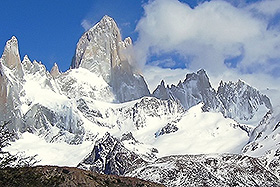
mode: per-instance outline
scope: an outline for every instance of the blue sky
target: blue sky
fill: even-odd
[[[72,57],[74,53],[77,41],[83,33],[85,29],[81,26],[81,22],[85,19],[88,20],[93,24],[98,21],[106,14],[114,18],[121,28],[123,36],[130,36],[135,40],[138,34],[134,32],[136,23],[141,17],[143,13],[142,5],[141,1],[123,0],[83,0],[79,1],[73,0],[57,0],[47,1],[23,0],[17,1],[3,0],[0,4],[0,39],[1,53],[3,51],[6,41],[14,35],[18,38],[21,56],[28,55],[31,60],[36,60],[41,61],[50,69],[55,61],[57,62],[60,68],[64,71],[68,69],[70,65]]]
[[[123,37],[129,36],[135,41],[138,35],[135,29],[137,23],[144,13],[142,5],[148,2],[148,0],[83,0],[79,1],[73,0],[56,0],[48,1],[22,0],[18,1],[2,0],[0,6],[0,50],[3,51],[6,41],[14,35],[18,38],[21,56],[28,55],[31,60],[41,61],[50,69],[55,61],[63,71],[68,70],[78,40],[83,33],[84,29],[81,24],[84,19],[88,20],[91,24],[95,24],[106,14],[114,18],[121,29]],[[194,7],[200,1],[194,0],[185,0],[189,5]]]
[[[86,28],[93,25],[101,19],[105,14],[114,18],[121,30],[123,38],[130,36],[134,42],[138,62],[143,69],[143,73],[150,72],[146,77],[149,83],[152,79],[154,85],[163,78],[169,79],[173,77],[178,79],[178,74],[182,74],[181,78],[188,72],[204,68],[215,79],[220,80],[220,78],[227,79],[241,78],[253,83],[256,76],[261,77],[264,83],[271,82],[277,84],[280,80],[280,48],[280,0],[274,0],[151,0],[60,0],[44,1],[26,0],[18,1],[2,0],[0,6],[0,50],[4,50],[5,42],[14,35],[18,38],[21,57],[27,54],[31,60],[43,61],[49,71],[55,61],[61,70],[66,71],[69,67],[75,50],[76,44]],[[171,76],[170,71],[175,76]],[[162,75],[153,75],[157,73]]]

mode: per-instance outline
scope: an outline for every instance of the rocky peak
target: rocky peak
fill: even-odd
[[[12,36],[12,38],[6,42],[6,45],[3,53],[1,58],[3,59],[2,63],[7,67],[10,69],[16,69],[19,74],[19,76],[23,77],[23,72],[22,70],[20,57],[18,47],[18,42],[16,37],[14,36]]]
[[[22,65],[24,73],[30,73],[32,70],[33,65],[31,61],[27,55],[25,55],[23,61],[22,60]]]
[[[161,86],[165,87],[165,83],[163,79],[160,84],[160,86]]]
[[[91,72],[103,78],[107,84],[113,88],[114,95],[116,96],[116,102],[122,102],[129,101],[151,95],[144,79],[139,73],[135,72],[135,69],[131,65],[134,58],[132,50],[132,39],[126,38],[123,42],[122,40],[119,28],[114,20],[108,16],[104,16],[98,23],[82,35],[77,45],[76,52],[71,65],[72,68],[77,68],[81,67],[87,69]]]
[[[218,101],[217,100],[215,96],[216,94],[215,90],[212,88],[208,77],[205,71],[206,70],[201,69],[195,73],[187,74],[185,79],[182,83],[181,79],[177,85],[178,86],[172,85],[170,88],[169,86],[165,87],[162,81],[160,85],[159,85],[153,93],[153,97],[154,96],[161,99],[166,99],[179,100],[182,105],[183,105],[185,109],[188,109],[193,106],[201,102],[205,102],[205,110],[210,110],[208,109],[212,108],[216,109]]]
[[[20,92],[22,88],[23,74],[18,47],[18,43],[16,37],[13,36],[10,40],[7,41],[4,51],[0,60],[0,117],[0,121],[11,121],[11,129],[17,125],[21,120],[20,111],[19,109],[21,102],[19,99]]]
[[[31,61],[28,56],[29,55],[25,55],[23,59],[22,64],[31,63]]]
[[[119,29],[114,19],[107,15],[105,15],[100,21],[100,22],[96,24],[93,28],[98,27],[103,29],[101,30],[113,30],[118,33],[120,33]]]
[[[74,68],[83,67],[91,71],[96,72],[100,69],[101,70],[101,74],[105,80],[109,81],[111,61],[116,60],[116,57],[112,59],[112,55],[116,55],[118,46],[121,40],[121,36],[120,31],[116,23],[113,19],[106,15],[99,22],[82,35],[77,45],[75,56],[74,56],[71,67]],[[99,63],[94,61],[101,61],[103,68]],[[95,67],[98,65],[100,67]]]
[[[267,96],[262,94],[256,89],[250,86],[243,81],[239,80],[235,83],[231,81],[227,82],[222,82],[221,80],[219,88],[218,86],[217,96],[218,98],[221,102],[221,106],[220,110],[224,115],[226,117],[232,118],[239,121],[240,120],[248,120],[252,118],[258,110],[258,109],[260,105],[264,105],[268,110],[272,108],[272,104],[271,106],[270,100]]]
[[[224,116],[237,120],[237,121],[244,120],[248,121],[248,120],[252,119],[259,109],[260,105],[264,105],[268,110],[273,109],[269,99],[266,95],[261,94],[258,90],[245,83],[244,81],[240,80],[236,82],[231,81],[227,82],[221,81],[217,91],[214,90],[211,85],[208,77],[205,70],[201,69],[195,73],[187,74],[185,80],[178,83],[176,87],[175,85],[165,87],[163,80],[157,87],[152,95],[160,99],[166,99],[179,100],[186,110],[187,109],[201,102],[204,102],[203,111],[208,111],[212,110],[222,112]]]
[[[125,47],[132,45],[132,39],[129,37],[125,38],[124,41]]]
[[[78,166],[79,168],[88,169],[101,173],[107,174],[122,175],[129,171],[138,166],[138,164],[146,163],[140,156],[131,151],[127,149],[119,139],[112,136],[107,132],[101,139],[97,140],[94,147],[92,151]]]
[[[163,79],[160,84],[160,86],[159,84],[155,90],[154,90],[153,94],[154,96],[158,96],[159,97],[160,95],[160,99],[162,99],[167,100],[169,97],[168,90],[169,89],[165,87],[165,83]]]
[[[58,65],[55,63],[54,64],[50,72],[50,73],[54,78],[58,77],[61,73],[60,73]]]
[[[201,86],[207,88],[211,88],[211,83],[210,85],[209,77],[207,75],[205,70],[203,69],[201,69],[196,72],[198,73],[194,73],[188,74],[186,76],[186,78],[183,83],[185,85],[189,84],[189,82],[194,81],[196,81],[197,86]]]
[[[6,45],[4,51],[2,55],[3,60],[6,62],[6,66],[10,68],[10,69],[14,68],[17,63],[20,63],[20,59],[18,47],[18,42],[16,37],[14,36],[12,36],[12,38],[6,42]]]
[[[32,63],[31,61],[27,55],[25,55],[23,60],[21,64],[22,64],[22,68],[25,75],[30,74],[34,75],[35,74],[41,74],[39,75],[43,77],[46,76],[49,78],[52,76],[50,74],[47,70],[45,66],[45,65],[40,62],[38,62],[35,60],[34,59]],[[49,80],[46,81],[49,82]]]

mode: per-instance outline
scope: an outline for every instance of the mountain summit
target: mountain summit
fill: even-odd
[[[6,120],[6,121],[11,120],[14,122],[13,127],[10,129],[15,128],[17,122],[21,122],[21,118],[19,109],[20,105],[19,95],[22,88],[18,82],[23,80],[23,70],[21,64],[19,52],[18,47],[18,42],[16,37],[12,35],[12,38],[6,42],[6,47],[5,45],[4,51],[0,59],[0,122]]]
[[[1,58],[3,59],[3,62],[7,68],[11,69],[18,68],[16,69],[22,72],[20,64],[21,62],[18,47],[18,42],[16,37],[14,36],[12,36],[12,38],[6,42],[6,45],[3,53]]]
[[[77,68],[82,67],[100,76],[111,86],[118,102],[124,102],[129,101],[150,95],[147,85],[143,77],[135,71],[131,64],[132,64],[133,58],[131,53],[133,48],[131,39],[127,38],[122,42],[120,31],[115,21],[110,16],[104,16],[98,23],[82,35],[77,45],[76,51],[72,61],[71,68]]]
[[[187,74],[184,81],[179,81],[178,85],[165,86],[164,80],[160,83],[154,91],[152,95],[157,98],[164,99],[179,100],[184,107],[187,110],[201,102],[203,102],[203,111],[217,111],[222,113],[226,117],[234,119],[237,121],[248,121],[252,119],[262,106],[267,111],[272,109],[272,105],[269,98],[265,95],[262,94],[257,90],[244,82],[240,80],[238,82],[234,83],[230,81],[228,83],[221,81],[217,91],[213,89],[211,85],[208,77],[205,70],[201,69],[195,73]]]

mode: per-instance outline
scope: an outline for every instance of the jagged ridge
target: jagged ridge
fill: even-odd
[[[253,118],[255,114],[258,110],[261,105],[264,105],[268,110],[273,109],[269,99],[266,95],[261,94],[259,91],[240,80],[236,83],[230,82],[226,83],[222,81],[216,92],[211,85],[208,77],[205,70],[201,69],[197,73],[187,74],[185,80],[182,82],[180,81],[177,86],[173,85],[169,86],[168,84],[166,87],[164,81],[155,89],[152,95],[160,99],[166,99],[179,100],[186,110],[187,109],[201,102],[205,103],[203,107],[204,111],[213,111],[222,112],[224,116],[234,119],[238,121],[243,120],[249,120]]]

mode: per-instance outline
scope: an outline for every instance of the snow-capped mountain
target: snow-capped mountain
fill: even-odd
[[[144,79],[131,64],[135,63],[132,55],[133,53],[132,42],[131,38],[127,38],[122,42],[120,31],[113,19],[108,16],[104,16],[101,21],[82,35],[77,45],[75,56],[74,55],[71,67],[74,68],[82,67],[90,71],[103,78],[105,82],[111,86],[117,101],[122,102],[134,100],[146,96],[150,95],[147,85]]]
[[[205,71],[200,69],[197,73],[187,74],[185,79],[182,83],[180,80],[177,86],[173,85],[169,86],[169,85],[165,86],[165,84],[163,80],[160,85],[155,89],[152,95],[157,98],[162,99],[166,99],[179,100],[182,105],[183,105],[185,109],[188,109],[196,105],[201,102],[203,102],[204,103],[205,111],[209,111],[209,109],[214,109],[214,110],[218,107],[219,103],[218,99],[216,97],[216,92],[212,87],[209,81],[209,79]]]
[[[137,144],[137,141],[133,137],[131,133],[123,135],[121,140],[111,136],[109,133],[106,133],[103,138],[99,139],[96,143],[92,151],[78,166],[80,168],[87,169],[107,174],[122,175],[136,168],[140,165],[142,165],[147,162],[139,155],[134,152],[127,149],[122,141],[129,141],[133,144]]]
[[[240,80],[237,83],[229,82],[228,83],[221,81],[217,91],[214,90],[211,85],[208,76],[204,70],[199,70],[197,73],[187,74],[185,79],[183,82],[179,81],[178,85],[165,86],[164,80],[160,83],[154,91],[152,95],[157,98],[164,99],[179,100],[186,110],[197,104],[201,102],[204,102],[203,111],[217,111],[223,113],[224,116],[234,119],[239,122],[250,121],[254,117],[257,112],[262,112],[258,116],[260,120],[265,114],[268,110],[273,109],[269,99],[266,95],[261,94],[259,91]],[[254,120],[255,123],[259,121]]]
[[[279,178],[280,168],[280,161],[279,163],[280,155],[280,143],[279,145],[280,137],[279,138],[280,130],[280,108],[276,107],[272,112],[272,110],[267,113],[259,124],[254,130],[251,135],[250,142],[243,148],[243,152],[247,155],[255,157],[266,156],[264,157],[268,159],[267,160],[266,166],[269,167]]]
[[[127,174],[129,176],[138,177],[147,180],[161,183],[167,186],[218,186],[224,187],[225,186],[244,186],[248,187],[253,186],[280,186],[280,180],[268,169],[264,166],[263,161],[259,159],[241,155],[234,155],[222,154],[220,155],[195,155],[173,156],[160,158],[153,163],[149,163]]]
[[[254,117],[257,112],[262,112],[262,116],[259,117],[264,116],[265,112],[272,109],[272,105],[269,98],[265,95],[261,94],[259,91],[243,82],[243,81],[239,80],[239,81],[235,83],[231,82],[231,81],[227,83],[222,81],[220,82],[220,86],[218,87],[217,96],[220,101],[221,105],[220,110],[225,116],[236,120],[249,121]]]
[[[186,75],[186,79],[176,85],[166,85],[163,80],[151,95],[144,78],[134,66],[133,46],[130,38],[122,40],[120,32],[114,20],[106,15],[100,22],[83,34],[78,43],[70,70],[61,73],[56,63],[49,73],[41,62],[31,61],[26,54],[21,62],[19,53],[17,40],[14,36],[7,43],[0,61],[0,122],[10,121],[9,129],[17,132],[19,139],[6,149],[10,151],[24,151],[28,154],[37,154],[44,164],[76,166],[107,174],[135,176],[145,179],[163,183],[168,186],[176,186],[192,184],[203,185],[206,181],[210,186],[221,185],[279,185],[279,142],[278,138],[279,110],[273,108],[268,97],[249,85],[241,81],[224,83],[222,80],[218,89],[213,89],[206,71],[202,69],[194,73]],[[233,176],[235,170],[238,174],[237,178]],[[242,179],[241,174],[247,176]],[[61,155],[68,158],[63,159]]]

